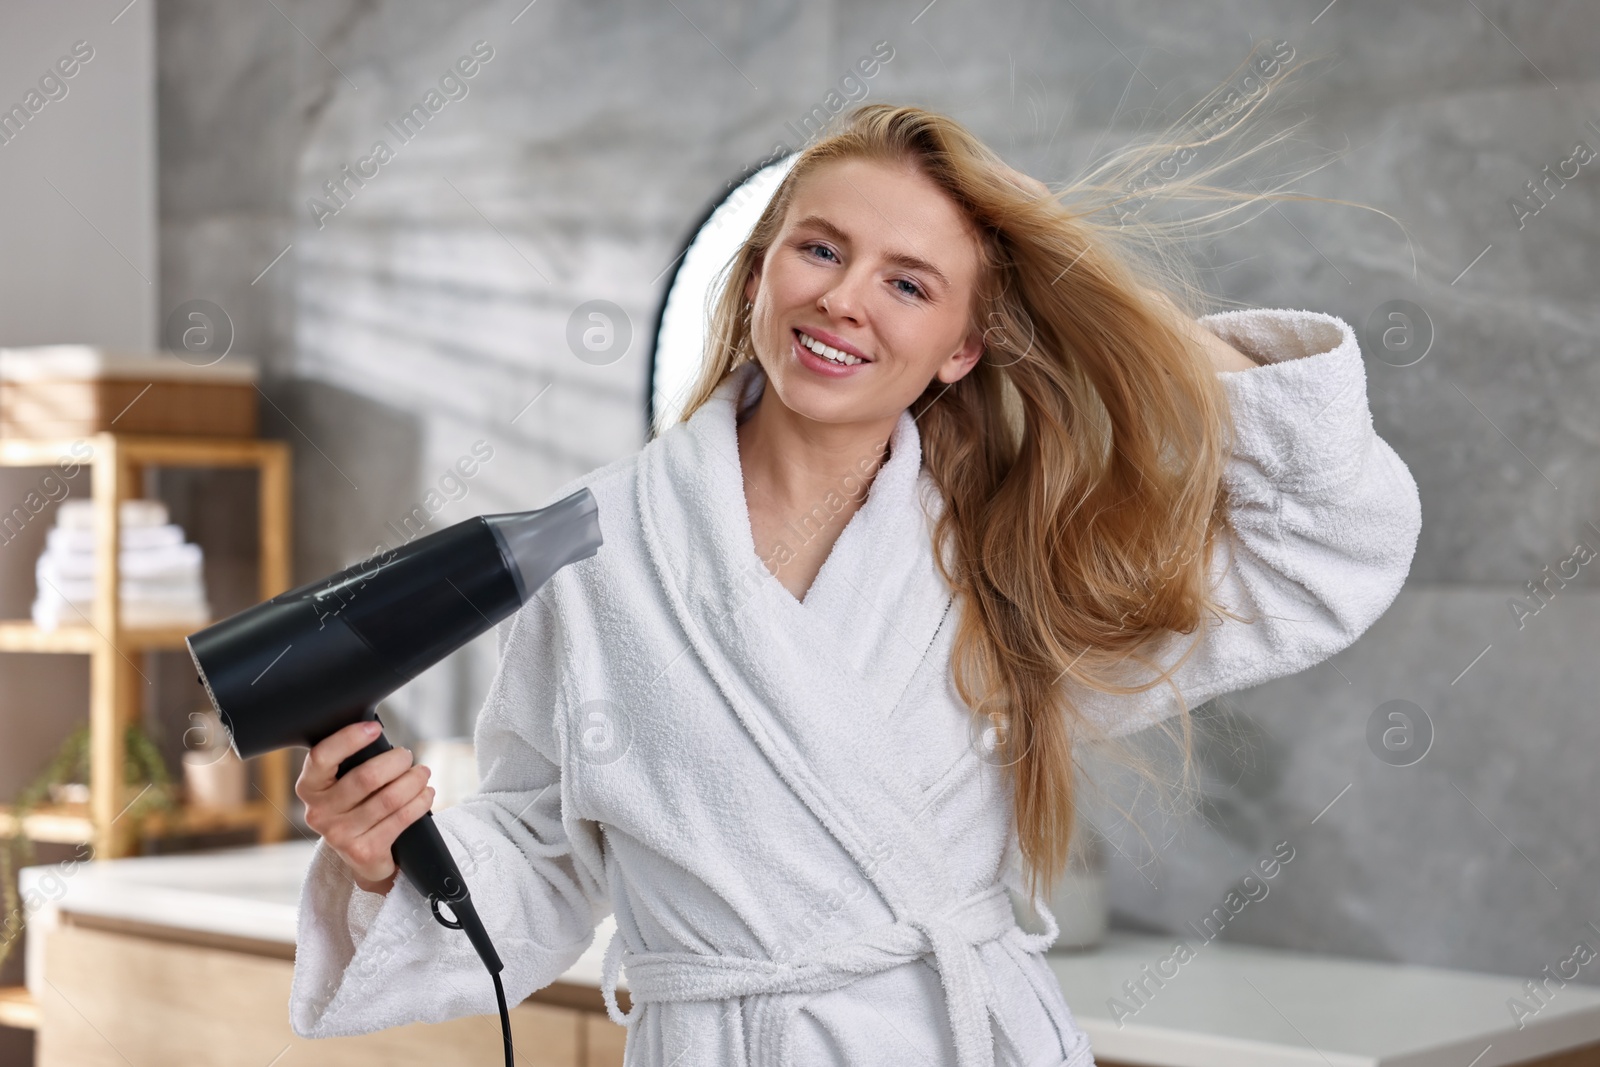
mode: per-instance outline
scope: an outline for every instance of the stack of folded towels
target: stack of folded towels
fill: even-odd
[[[204,590],[201,546],[185,542],[182,527],[170,523],[166,505],[158,500],[139,499],[122,502],[120,541],[120,619],[126,627],[201,626],[209,622],[210,610]],[[95,592],[94,501],[69,499],[59,504],[56,525],[48,531],[46,549],[36,564],[37,595],[32,607],[32,618],[41,629],[52,630],[61,625],[88,625],[92,620]]]

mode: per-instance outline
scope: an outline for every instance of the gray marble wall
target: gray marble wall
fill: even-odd
[[[1298,56],[1328,55],[1303,100],[1308,138],[1345,151],[1302,188],[1382,208],[1406,226],[1349,207],[1287,203],[1205,251],[1212,286],[1233,301],[1330,311],[1361,327],[1385,301],[1409,300],[1427,312],[1435,335],[1427,357],[1404,368],[1368,354],[1374,423],[1412,468],[1423,494],[1424,528],[1410,583],[1390,612],[1355,647],[1299,676],[1230,697],[1202,713],[1207,792],[1201,816],[1159,827],[1153,854],[1120,828],[1112,872],[1117,922],[1169,932],[1206,911],[1279,840],[1298,850],[1272,897],[1246,912],[1227,935],[1251,942],[1531,975],[1582,940],[1600,945],[1600,782],[1590,769],[1600,734],[1600,598],[1589,566],[1521,626],[1507,605],[1584,543],[1600,550],[1600,364],[1596,346],[1597,162],[1533,202],[1523,186],[1600,138],[1596,11],[1579,3],[1340,0],[1076,3],[612,3],[374,4],[360,0],[162,0],[159,8],[162,307],[211,298],[269,367],[267,431],[297,442],[298,572],[302,580],[363,557],[480,440],[494,455],[434,523],[531,504],[577,473],[635,450],[644,442],[645,344],[663,277],[690,222],[729,176],[772,150],[878,40],[895,49],[868,98],[919,103],[957,116],[1028,172],[1054,180],[1223,79],[1255,41],[1289,41]],[[467,733],[495,662],[487,639],[399,695],[395,708],[416,735]],[[572,309],[593,298],[621,305],[637,333],[627,356],[603,368],[576,359],[564,339]],[[1381,762],[1365,739],[1373,711],[1394,699],[1412,702],[1433,724],[1432,750],[1411,767]],[[389,128],[480,40],[493,52],[405,142]],[[190,505],[240,492],[197,477],[171,490]],[[393,158],[362,165],[380,139]],[[342,177],[345,165],[371,174],[360,186]],[[1512,197],[1541,207],[1519,221]]]

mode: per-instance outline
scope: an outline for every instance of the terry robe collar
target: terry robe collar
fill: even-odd
[[[1006,935],[1030,951],[1043,951],[1058,933],[1048,909],[1037,907],[1046,933],[1026,936],[1016,924],[1002,883],[963,900],[949,875],[935,828],[921,816],[924,798],[908,763],[917,757],[886,728],[892,715],[917,713],[899,704],[917,670],[948,670],[927,653],[942,625],[954,625],[951,591],[936,569],[930,530],[943,502],[922,465],[919,433],[909,411],[901,412],[866,500],[839,536],[802,603],[767,570],[755,550],[738,451],[736,416],[765,388],[765,372],[754,362],[739,366],[689,420],[661,435],[640,453],[637,485],[644,543],[677,623],[739,721],[783,780],[857,862],[896,920],[784,961],[684,953],[629,953],[626,974],[635,1001],[759,997],[755,1012],[764,1062],[785,1063],[787,1020],[811,994],[929,955],[946,993],[958,1062],[965,1067],[994,1063],[988,1007],[993,991],[973,946]],[[612,1017],[622,1023],[613,994],[622,945],[615,937],[607,950],[604,991]],[[849,483],[817,504],[831,514],[860,483]],[[788,534],[798,541],[806,532],[791,524]]]

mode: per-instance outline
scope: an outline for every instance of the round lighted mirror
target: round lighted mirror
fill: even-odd
[[[709,208],[699,225],[692,230],[683,252],[677,260],[659,311],[651,361],[650,394],[647,403],[647,429],[660,411],[662,430],[678,422],[682,405],[699,372],[706,347],[710,303],[715,299],[718,277],[747,238],[796,158],[792,153],[752,172]]]

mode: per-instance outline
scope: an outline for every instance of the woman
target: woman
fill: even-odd
[[[481,792],[437,816],[498,948],[512,1004],[559,977],[591,943],[596,923],[614,909],[619,933],[607,949],[605,995],[614,1018],[629,1023],[628,1064],[1090,1064],[1093,1056],[1041,955],[1058,930],[1038,903],[1039,935],[1017,926],[1007,892],[1040,900],[1063,865],[1072,823],[1074,745],[1126,735],[1221,694],[1302,669],[1351,644],[1389,605],[1405,578],[1421,522],[1416,487],[1403,463],[1372,430],[1357,340],[1342,320],[1314,312],[1243,310],[1190,319],[1048,188],[1014,173],[952,120],[913,108],[859,107],[843,131],[803,151],[730,269],[714,318],[709,358],[681,422],[632,455],[568,483],[551,500],[587,485],[598,500],[605,548],[555,575],[502,634],[501,662],[476,728]],[[396,749],[335,782],[333,768],[368,740],[352,725],[313,748],[297,788],[321,842],[304,886],[291,1014],[298,1035],[331,1036],[494,1011],[491,990],[466,939],[438,927],[408,881],[395,882],[389,843],[431,804],[426,771]],[[633,1005],[625,1021],[611,991],[623,964]]]

